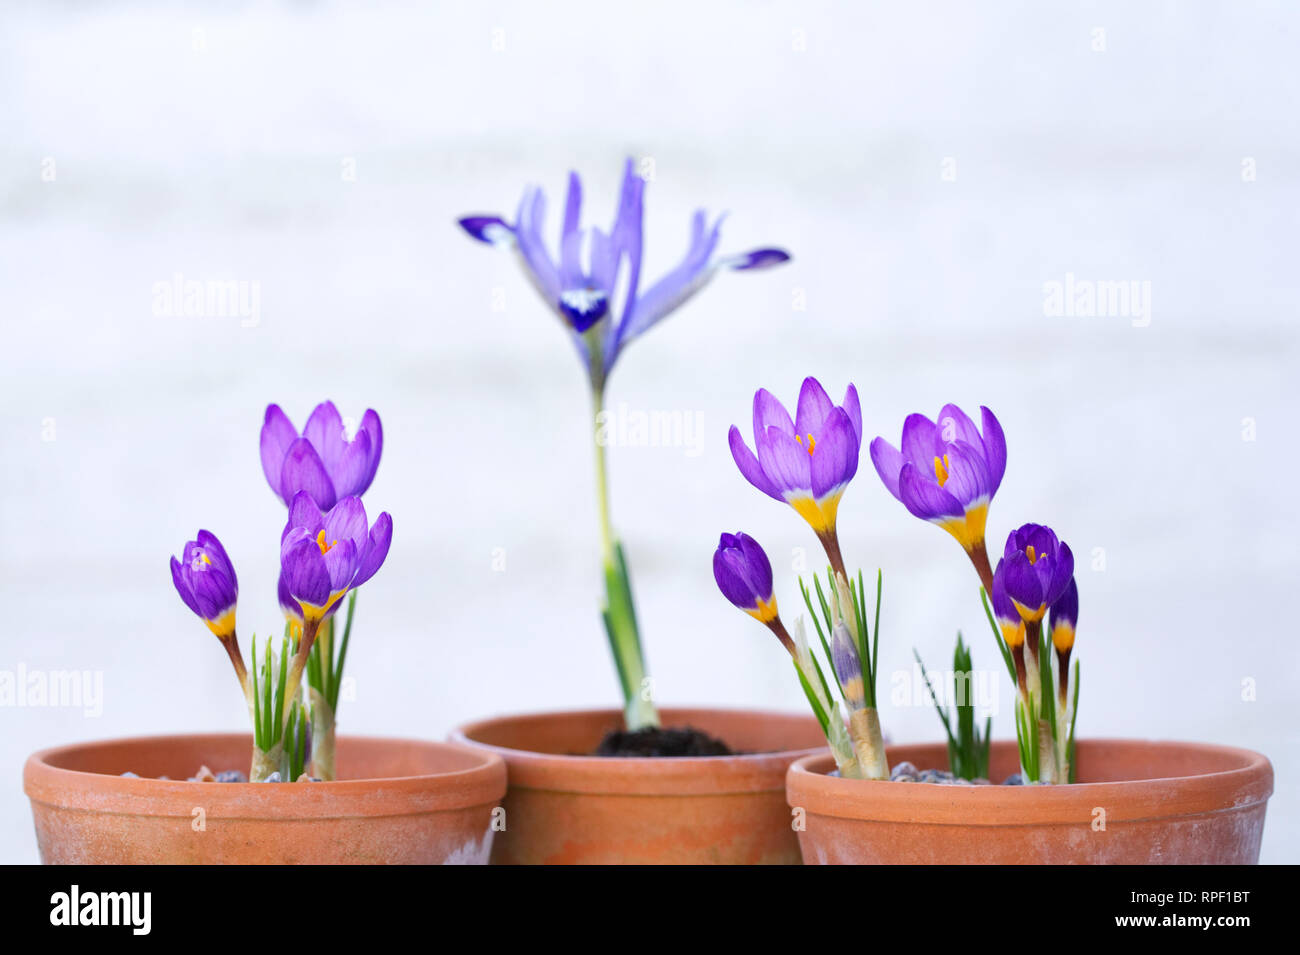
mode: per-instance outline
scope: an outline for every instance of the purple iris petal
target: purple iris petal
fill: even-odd
[[[731,257],[724,262],[726,267],[737,271],[766,269],[789,261],[791,257],[787,252],[778,248],[761,248]]]
[[[754,611],[764,604],[771,604],[773,596],[773,577],[770,561],[760,545],[748,535],[739,532],[735,534],[722,534],[713,558],[713,567],[715,580],[720,590],[729,601],[742,610]]]
[[[457,220],[459,225],[474,239],[492,245],[499,245],[513,239],[513,230],[501,217],[481,215],[463,217]]]
[[[527,275],[545,302],[564,319],[574,334],[575,345],[598,386],[613,367],[623,347],[672,312],[703,287],[718,270],[757,271],[789,261],[789,254],[780,249],[763,247],[727,257],[716,257],[722,218],[710,224],[703,210],[692,216],[690,238],[685,256],[673,270],[643,291],[641,285],[644,183],[631,158],[625,162],[617,212],[610,232],[581,228],[583,190],[579,176],[570,172],[562,220],[558,262],[552,258],[542,237],[546,199],[539,188],[528,186],[520,202],[513,227],[494,215],[465,216],[457,221],[472,238],[495,245],[516,247]],[[581,337],[608,315],[595,355]],[[624,262],[627,274],[620,315],[610,314]],[[583,263],[584,248],[590,253]]]

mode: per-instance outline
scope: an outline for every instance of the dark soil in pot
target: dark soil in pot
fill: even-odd
[[[592,755],[606,757],[708,757],[737,755],[727,744],[698,729],[687,727],[647,727],[634,731],[612,730],[604,736]]]

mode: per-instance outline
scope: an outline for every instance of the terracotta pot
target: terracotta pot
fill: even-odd
[[[1273,789],[1273,770],[1266,757],[1247,750],[1201,744],[1128,740],[1080,740],[1077,745],[1078,784],[1063,786],[950,786],[934,784],[845,780],[827,775],[834,768],[829,755],[804,758],[792,765],[787,776],[789,805],[806,811],[806,828],[798,834],[804,859],[809,864],[1087,863],[1092,864],[1246,864],[1258,862],[1267,800]],[[889,747],[890,765],[907,759],[921,769],[948,767],[944,744]],[[1007,740],[992,744],[991,778],[1000,781],[1018,769],[1016,743]]]
[[[452,744],[348,736],[337,740],[337,763],[345,778],[335,782],[273,784],[181,782],[201,767],[247,770],[252,738],[238,733],[137,738],[80,744],[42,751],[27,759],[23,786],[31,801],[41,859],[47,864],[236,863],[245,864],[486,863],[492,839],[492,812],[505,791],[505,765],[489,753]],[[145,777],[169,776],[176,781],[119,776],[127,770]]]
[[[739,710],[670,708],[660,711],[664,726],[692,726],[720,739],[748,755],[686,758],[608,758],[589,756],[607,731],[622,727],[622,713],[611,709],[502,717],[460,726],[451,738],[501,754],[508,767],[510,786],[505,802],[506,830],[498,833],[492,852],[493,864],[799,864],[800,856],[784,794],[785,772],[793,760],[825,748],[824,736],[813,716]]]

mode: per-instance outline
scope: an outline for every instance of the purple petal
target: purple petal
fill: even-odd
[[[821,429],[821,435],[817,440],[814,452],[811,456],[811,489],[815,498],[820,499],[848,483],[856,473],[859,456],[859,444],[857,435],[847,414],[840,408],[833,408]]]
[[[170,560],[171,572],[175,588],[186,606],[194,613],[201,616],[199,607],[194,597],[192,589],[182,573],[182,564],[173,556]]]
[[[473,238],[484,243],[496,246],[507,245],[513,241],[514,231],[505,220],[496,216],[476,215],[463,217],[457,220],[458,224]]]
[[[237,596],[234,584],[223,572],[212,565],[201,571],[194,571],[187,575],[193,588],[194,599],[199,609],[200,616],[207,620],[215,620],[236,604]]]
[[[784,497],[792,492],[811,492],[812,487],[811,468],[811,459],[806,447],[779,427],[769,427],[758,443],[757,456],[762,469],[773,485]]]
[[[924,469],[926,473],[933,474],[933,459],[936,455],[938,431],[935,424],[922,414],[916,413],[909,416],[905,419],[900,447],[904,460]]]
[[[993,592],[991,598],[995,615],[999,620],[1011,622],[1018,622],[1021,618],[1013,603],[1007,593],[1005,585],[1006,559],[1000,559],[993,577]]]
[[[355,579],[359,563],[359,552],[353,540],[345,538],[340,540],[321,554],[329,578],[331,595],[349,587]]]
[[[745,443],[738,428],[732,425],[729,432],[729,445],[737,467],[749,483],[764,493],[780,501],[784,501],[783,497],[763,471],[756,456]]]
[[[1062,541],[1054,555],[1051,566],[1052,574],[1050,580],[1045,588],[1044,599],[1049,603],[1053,603],[1059,599],[1073,579],[1074,569],[1074,561],[1071,549]]]
[[[346,445],[346,434],[341,415],[332,401],[325,401],[316,406],[305,425],[302,436],[312,442],[328,474],[336,474]]]
[[[277,585],[278,600],[282,610],[286,616],[294,618],[301,624],[303,615],[301,606],[289,591],[283,568],[280,573]]]
[[[850,383],[847,387],[842,407],[848,415],[861,445],[863,429],[859,395],[854,385]]]
[[[1058,598],[1050,606],[1050,625],[1053,630],[1059,625],[1064,625],[1073,630],[1077,627],[1078,611],[1078,593],[1076,579],[1071,577],[1067,585]]]
[[[1039,575],[1027,557],[1021,552],[1004,559],[1005,568],[1004,575],[1004,587],[1008,596],[1031,612],[1035,612],[1044,602],[1044,594]]]
[[[870,443],[870,455],[877,472],[885,486],[895,498],[901,501],[899,486],[900,473],[905,463],[902,454],[882,437],[877,437]]]
[[[362,552],[367,538],[367,517],[362,503],[359,497],[352,496],[340,500],[325,517],[324,528],[326,542],[351,540],[357,554]]]
[[[753,432],[757,443],[770,427],[776,427],[792,437],[795,433],[794,422],[781,402],[765,389],[760,388],[755,394],[753,404]]]
[[[529,187],[520,202],[515,232],[520,256],[531,279],[544,299],[553,307],[558,307],[560,284],[557,270],[550,257],[540,234],[545,212],[545,197],[541,190],[535,187]]]
[[[359,495],[368,484],[371,473],[369,469],[372,459],[369,434],[359,430],[351,442],[345,442],[340,461],[331,470],[333,482],[340,497]]]
[[[324,530],[325,524],[324,514],[308,491],[298,491],[290,501],[288,519],[282,535],[282,549],[291,532],[299,529],[308,537],[314,539],[320,531]]]
[[[370,531],[366,546],[362,555],[354,587],[359,587],[373,577],[385,561],[390,547],[392,534],[392,519],[386,511],[379,515]]]
[[[778,248],[760,248],[733,256],[729,256],[722,264],[727,268],[737,271],[752,270],[760,270],[780,265],[790,260],[791,256],[783,250]]]
[[[228,578],[237,591],[237,578],[233,566],[223,546],[216,536],[207,530],[199,530],[196,541],[204,551],[212,564]]]
[[[314,540],[302,539],[282,551],[281,566],[286,588],[291,596],[300,602],[321,608],[327,604],[332,593],[330,576],[324,558]]]
[[[983,428],[982,439],[991,487],[990,494],[996,493],[1004,476],[1007,459],[1007,451],[1004,433],[999,421],[989,409],[981,406]]]
[[[367,467],[367,476],[355,492],[359,495],[364,493],[372,483],[381,459],[383,447],[383,430],[380,418],[373,409],[368,409],[363,416],[358,430],[369,435],[370,441],[370,460]]]
[[[978,429],[972,420],[955,404],[947,404],[941,410],[935,421],[939,443],[946,444],[963,441],[982,451],[983,443]]]
[[[797,405],[795,433],[805,438],[809,435],[820,436],[823,425],[835,406],[820,383],[814,378],[810,376],[803,381]]]
[[[306,491],[321,510],[328,510],[336,502],[336,493],[332,482],[322,461],[311,441],[304,437],[294,441],[284,460],[280,481],[281,497],[288,503],[299,491]]]
[[[961,503],[932,479],[926,476],[910,461],[903,465],[899,478],[899,498],[913,516],[929,521],[964,517],[965,511]]]
[[[961,441],[949,445],[946,454],[947,479],[942,487],[965,507],[982,498],[986,500],[990,495],[988,476],[981,449]]]
[[[261,460],[264,474],[273,491],[283,499],[281,488],[281,480],[284,461],[292,445],[298,438],[298,432],[278,405],[272,404],[267,407],[260,437],[260,446]]]
[[[621,324],[618,332],[620,347],[647,330],[683,304],[706,284],[715,271],[709,264],[720,235],[721,218],[709,229],[707,225],[704,211],[696,211],[692,222],[691,241],[687,253],[679,265],[653,285],[637,299]]]

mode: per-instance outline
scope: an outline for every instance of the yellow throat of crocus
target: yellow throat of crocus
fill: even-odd
[[[984,542],[988,508],[988,500],[978,500],[967,507],[962,517],[945,517],[935,522],[954,537],[966,551],[971,552]],[[940,463],[936,457],[936,465]]]
[[[236,608],[232,606],[218,617],[214,619],[205,619],[205,623],[214,635],[223,640],[235,632],[236,626]]]
[[[805,519],[817,534],[827,534],[835,528],[839,503],[843,493],[843,488],[838,488],[819,499],[814,499],[809,493],[787,498],[788,503]]]
[[[1058,652],[1064,652],[1072,649],[1075,638],[1075,633],[1074,628],[1067,624],[1062,623],[1055,626],[1052,631],[1052,641],[1055,648]]]
[[[767,623],[774,619],[778,616],[777,602],[774,594],[769,601],[759,598],[755,607],[744,611],[763,623]]]
[[[1010,621],[1000,620],[999,623],[1003,638],[1009,649],[1014,649],[1024,644],[1026,637],[1025,625],[1023,621]]]

